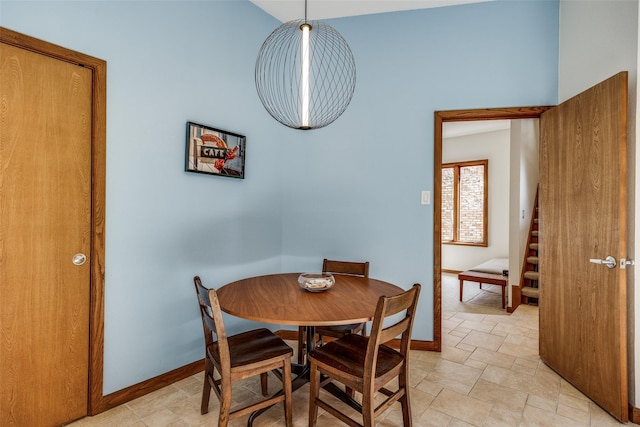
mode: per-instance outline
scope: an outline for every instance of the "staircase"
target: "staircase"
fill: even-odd
[[[536,194],[534,209],[532,217],[523,266],[520,283],[521,283],[521,303],[537,305],[540,293],[539,282],[539,273],[538,266],[539,260],[538,253],[539,235],[538,212],[538,195]]]

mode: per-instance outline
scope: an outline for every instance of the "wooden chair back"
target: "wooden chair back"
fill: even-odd
[[[325,258],[323,262],[322,272],[327,273],[331,273],[346,274],[360,276],[365,277],[369,277],[369,262],[349,262],[345,261],[329,260]]]
[[[381,296],[378,301],[369,338],[353,334],[344,336],[309,353],[311,365],[311,377],[309,411],[309,427],[316,427],[319,406],[351,427],[357,426],[374,427],[375,418],[396,402],[400,402],[402,410],[403,427],[410,427],[412,423],[409,396],[409,380],[408,361],[411,336],[421,284],[415,284],[412,288],[396,296]],[[341,411],[334,403],[320,397],[320,387],[334,380],[344,384],[346,395],[353,397],[352,390],[362,393],[362,400],[359,409],[363,419],[363,424],[358,424],[348,413]],[[384,344],[400,336],[400,347],[398,351]],[[390,390],[385,386],[397,377],[397,391]],[[374,397],[378,391],[386,396],[382,402]]]
[[[221,373],[230,373],[231,368],[230,363],[230,352],[219,302],[215,289],[208,289],[202,283],[200,277],[196,276],[194,282],[197,294],[203,326],[205,345],[206,351],[212,353],[213,359],[219,361],[220,364],[219,369]]]
[[[417,304],[422,285],[415,283],[411,289],[399,295],[388,297],[380,297],[372,324],[369,339],[365,361],[365,382],[368,373],[369,379],[374,378],[375,364],[379,346],[386,343],[400,336],[400,344],[399,351],[406,361],[408,359],[411,337]],[[397,318],[392,319],[392,323],[385,324],[385,320],[404,311],[404,315]]]

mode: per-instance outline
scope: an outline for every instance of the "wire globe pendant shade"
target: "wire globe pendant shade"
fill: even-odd
[[[332,27],[320,21],[295,20],[284,23],[274,30],[264,42],[258,54],[255,70],[255,79],[257,91],[261,102],[272,117],[282,124],[291,128],[307,130],[325,127],[336,120],[348,107],[355,89],[356,74],[355,63],[352,52],[343,37]]]

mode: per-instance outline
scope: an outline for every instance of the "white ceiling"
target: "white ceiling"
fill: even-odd
[[[397,11],[421,9],[489,1],[494,0],[307,0],[307,19],[312,20],[317,20]],[[253,3],[282,22],[298,19],[304,19],[305,0],[249,0]]]
[[[480,120],[478,121],[446,122],[443,125],[442,135],[443,139],[469,135],[502,130],[510,129],[511,120]]]

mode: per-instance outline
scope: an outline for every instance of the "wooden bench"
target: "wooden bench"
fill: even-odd
[[[502,308],[505,309],[505,291],[508,280],[508,276],[500,274],[495,274],[468,270],[457,274],[460,282],[460,301],[463,301],[463,282],[465,281],[478,282],[481,290],[483,283],[501,286],[502,294]]]

